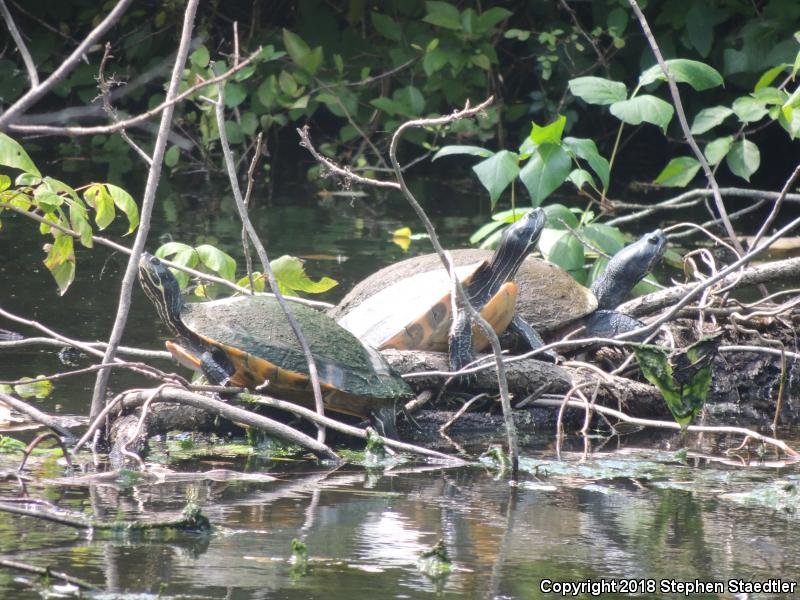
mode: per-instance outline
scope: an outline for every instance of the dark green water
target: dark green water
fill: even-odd
[[[278,482],[203,482],[138,485],[58,485],[42,479],[65,476],[65,467],[51,459],[36,459],[26,494],[107,519],[148,519],[179,513],[189,498],[196,500],[215,527],[209,535],[180,533],[116,534],[78,532],[67,527],[0,512],[0,555],[68,572],[111,592],[154,596],[164,584],[164,598],[483,598],[557,598],[540,590],[540,582],[634,579],[661,589],[662,581],[800,579],[800,535],[798,525],[798,467],[760,466],[741,468],[698,460],[683,465],[666,452],[604,453],[583,461],[581,454],[565,454],[559,463],[551,446],[553,431],[541,428],[525,451],[524,472],[517,486],[485,467],[452,469],[412,463],[374,472],[355,465],[335,469],[306,462],[217,458],[172,465],[185,471],[219,468],[276,475]],[[391,230],[404,225],[420,230],[409,210],[400,204],[373,208],[375,198],[319,200],[312,191],[298,190],[270,206],[256,206],[253,216],[273,259],[285,253],[309,257],[305,267],[314,278],[327,274],[343,283],[322,298],[334,302],[357,280],[381,266],[409,255],[389,240]],[[78,278],[63,300],[41,263],[43,239],[29,223],[6,216],[0,238],[0,307],[81,339],[104,339],[110,332],[124,258],[99,247],[93,252],[78,249]],[[154,218],[152,238],[216,244],[240,258],[239,226],[229,205],[212,194],[199,194],[163,203]],[[460,247],[481,222],[478,196],[448,187],[430,194],[434,218],[446,244]],[[0,380],[63,370],[53,350],[35,347],[0,353]],[[94,377],[58,381],[53,396],[37,403],[44,410],[60,414],[86,415]],[[151,306],[137,288],[124,344],[160,348],[162,334]],[[447,544],[455,569],[436,581],[417,570],[418,555],[441,538]],[[18,572],[0,568],[0,598],[42,598]],[[293,578],[288,560],[292,538],[306,541],[311,568],[305,577]],[[152,384],[129,374],[114,374],[113,389]],[[764,503],[743,504],[730,494],[763,489]],[[0,497],[20,497],[21,489],[14,479],[0,483]],[[0,326],[33,336],[32,329],[0,320]],[[430,251],[427,241],[412,241],[411,253]],[[646,593],[642,597],[681,598],[684,594]],[[3,469],[14,469],[18,456],[11,454]],[[467,217],[446,218],[458,206]],[[662,447],[644,438],[637,446]],[[701,593],[690,598],[733,597]],[[720,446],[705,449],[719,456]]]

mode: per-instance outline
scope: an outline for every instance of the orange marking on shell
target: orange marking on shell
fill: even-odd
[[[180,364],[185,367],[196,371],[200,371],[200,361],[199,357],[189,352],[177,343],[170,341],[166,341],[165,345],[167,349]]]
[[[510,323],[514,315],[518,293],[518,285],[514,282],[506,282],[500,289],[481,310],[481,314],[498,334],[503,333]],[[478,352],[488,347],[489,342],[481,328],[473,323],[472,329],[473,335],[473,350]]]

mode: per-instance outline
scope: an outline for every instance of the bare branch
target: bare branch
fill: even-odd
[[[679,91],[676,82],[665,61],[643,13],[635,0],[628,0],[640,23],[642,29],[667,81],[680,124],[687,142],[701,165],[708,182],[712,189],[716,207],[727,233],[740,255],[745,252],[734,231],[726,210],[719,187],[709,164],[696,142],[691,132],[683,107]]]
[[[163,111],[152,155],[152,164],[149,171],[141,206],[140,222],[120,290],[120,298],[114,323],[103,362],[110,363],[114,358],[125,327],[130,306],[132,288],[138,271],[138,263],[144,248],[149,230],[151,217],[173,114],[173,104]],[[185,11],[180,43],[166,95],[166,101],[173,100],[177,95],[190,44],[192,31],[198,0],[188,0]],[[96,380],[93,393],[90,417],[96,416],[100,411],[105,398],[105,393],[110,371],[101,369]]]
[[[13,39],[22,58],[28,72],[28,76],[31,83],[31,88],[36,88],[40,83],[34,62],[6,4],[4,0],[0,0],[0,12],[1,12]]]
[[[10,106],[0,117],[0,131],[7,130],[13,119],[22,114],[68,75],[75,67],[87,50],[97,42],[119,19],[132,0],[119,0],[112,10],[85,38],[79,45],[46,80],[35,86]]]

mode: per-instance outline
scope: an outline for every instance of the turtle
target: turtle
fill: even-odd
[[[170,270],[156,257],[144,252],[139,262],[139,279],[143,289],[154,305],[161,319],[176,337],[175,341],[166,341],[167,350],[183,365],[204,374],[212,384],[239,386],[266,392],[296,403],[314,406],[313,394],[305,356],[277,300],[267,295],[242,296],[204,302],[184,303],[178,283]],[[391,368],[377,351],[365,344],[325,314],[297,302],[287,302],[287,307],[299,324],[314,356],[326,408],[336,412],[362,417],[370,417],[379,432],[396,437],[395,401],[412,397],[411,389]]]
[[[474,353],[488,346],[488,339],[478,327],[472,325],[465,311],[460,309],[453,320],[450,279],[444,268],[433,268],[399,279],[392,279],[380,290],[354,305],[345,313],[336,313],[339,324],[379,350],[392,348],[442,351],[449,348],[451,368],[458,370],[474,359]],[[491,256],[475,264],[458,266],[456,272],[470,301],[498,334],[509,329],[532,347],[537,347],[543,343],[537,331],[514,312],[519,287],[513,280],[520,265],[535,245],[546,220],[544,211],[538,208],[526,213],[503,232],[498,248]]]
[[[613,257],[590,289],[580,284],[562,268],[544,260],[527,255],[513,277],[518,289],[515,318],[527,324],[536,332],[547,337],[562,332],[568,324],[582,324],[589,336],[610,337],[642,325],[639,321],[614,310],[635,285],[649,272],[665,250],[666,238],[661,230],[657,229],[624,248]],[[389,301],[387,290],[393,289],[397,281],[405,281],[407,286],[424,285],[435,278],[430,272],[436,272],[440,281],[447,278],[437,254],[428,254],[410,258],[382,269],[357,284],[328,314],[346,326],[350,326],[364,315],[360,307],[379,295]],[[480,249],[458,249],[450,252],[456,268],[469,269],[468,265],[489,259],[492,251]],[[520,345],[535,349],[541,345],[541,340],[527,336]],[[383,311],[394,311],[394,304],[386,303]]]

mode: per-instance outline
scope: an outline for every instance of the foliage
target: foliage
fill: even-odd
[[[640,344],[634,348],[636,357],[644,377],[661,391],[666,403],[676,422],[684,428],[699,415],[703,408],[711,384],[713,360],[717,354],[720,341],[720,334],[704,337],[687,348],[668,355],[667,349],[657,346]]]
[[[127,233],[133,232],[139,223],[138,207],[129,194],[120,187],[107,183],[91,183],[76,189],[61,181],[41,174],[25,150],[11,137],[0,133],[0,165],[20,172],[12,182],[11,175],[0,173],[0,212],[15,209],[20,212],[35,214],[42,219],[39,231],[44,235],[52,237],[52,243],[45,244],[46,256],[43,262],[53,276],[63,296],[74,279],[76,265],[74,244],[75,238],[66,231],[74,231],[80,244],[87,248],[92,248],[94,230],[91,223],[92,212],[96,230],[104,230],[115,220],[117,208],[127,217]]]
[[[237,280],[236,275],[237,266],[234,258],[216,247],[206,244],[194,247],[178,242],[169,242],[158,248],[155,255],[160,258],[167,258],[182,266],[213,273],[242,287],[249,287],[249,277],[245,275]],[[312,280],[305,272],[302,259],[285,255],[269,262],[278,283],[281,293],[294,296],[304,293],[316,294],[326,292],[337,284],[336,280],[324,276],[317,281]],[[217,284],[200,284],[193,290],[198,297],[215,297],[219,290]],[[261,272],[253,271],[253,291],[262,292],[267,289],[266,278]],[[188,287],[189,275],[183,271],[171,269],[178,281],[181,288]]]
[[[465,141],[502,144],[506,136],[519,139],[529,121],[548,122],[563,113],[573,125],[595,130],[596,116],[583,102],[608,105],[611,115],[628,124],[643,122],[665,127],[672,113],[663,98],[650,93],[662,76],[657,66],[645,71],[635,87],[649,90],[627,96],[627,75],[655,62],[625,1],[601,0],[575,5],[568,12],[558,3],[509,2],[481,9],[451,1],[397,1],[331,3],[320,0],[299,0],[290,11],[262,10],[258,5],[236,0],[217,4],[197,18],[198,39],[184,72],[183,89],[221,72],[234,63],[230,22],[238,21],[240,58],[263,47],[254,61],[226,82],[226,102],[232,113],[225,125],[231,143],[247,146],[260,129],[278,143],[281,130],[293,138],[293,125],[310,122],[327,135],[326,152],[342,156],[355,154],[351,162],[360,167],[379,162],[364,137],[380,146],[383,135],[404,119],[439,113],[495,93],[498,102],[481,123],[461,122],[451,129]],[[768,0],[755,4],[687,2],[664,0],[645,7],[654,34],[667,57],[684,61],[671,63],[677,79],[704,91],[726,79],[724,93],[715,88],[714,102],[697,108],[693,98],[686,104],[700,135],[725,122],[734,130],[732,115],[747,128],[726,145],[727,131],[705,142],[713,156],[739,177],[749,178],[759,166],[750,131],[775,120],[794,137],[800,124],[797,108],[798,94],[785,87],[797,71],[797,47],[792,38],[800,12],[795,0]],[[106,68],[110,80],[133,83],[112,89],[114,106],[123,114],[135,114],[161,103],[165,58],[171,55],[182,19],[182,2],[166,2],[153,11],[131,8],[117,27],[112,56]],[[57,5],[34,0],[26,3],[26,13],[17,14],[40,73],[52,72],[71,48],[94,24],[101,13],[81,0],[68,0]],[[219,137],[210,105],[201,98],[216,95],[213,85],[199,90],[177,108],[178,129],[165,159],[168,167],[179,172],[212,167]],[[58,102],[37,107],[57,125],[63,106],[87,105],[97,94],[96,80],[100,58],[95,52],[57,87]],[[88,140],[92,153],[75,152],[75,142],[61,144],[64,155],[89,154],[93,162],[106,166],[113,181],[139,161],[117,134],[96,136]],[[6,104],[26,91],[18,55],[0,60],[0,82]],[[564,169],[565,157],[553,148],[534,157],[525,176],[534,178],[546,163]],[[687,180],[695,166],[685,161],[672,165],[662,182],[676,186]],[[406,141],[434,151],[437,143],[420,130],[409,134]],[[513,157],[500,153],[497,168],[513,172]],[[146,130],[129,132],[149,145],[151,136]],[[83,162],[66,161],[65,168],[84,169]],[[545,180],[534,192],[540,197],[549,187]],[[569,81],[573,96],[562,97]],[[99,107],[82,111],[97,116]],[[715,105],[719,110],[699,116]],[[713,74],[701,65],[714,65]]]

